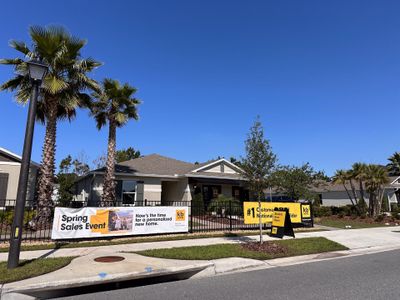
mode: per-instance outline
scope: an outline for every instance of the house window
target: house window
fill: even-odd
[[[127,206],[136,204],[135,203],[136,197],[136,190],[137,182],[135,181],[123,181],[122,186],[122,204]]]

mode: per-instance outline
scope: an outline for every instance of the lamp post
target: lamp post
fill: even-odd
[[[33,60],[28,62],[27,61],[29,74],[32,84],[32,91],[29,106],[27,122],[25,134],[23,151],[18,186],[12,229],[10,241],[10,245],[8,259],[8,269],[16,268],[19,264],[20,247],[21,243],[23,221],[29,173],[34,127],[38,94],[40,85],[48,70],[48,66],[39,61]]]

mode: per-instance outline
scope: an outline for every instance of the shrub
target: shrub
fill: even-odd
[[[208,206],[207,210],[210,212],[215,212],[218,214],[226,216],[227,215],[239,215],[239,216],[243,214],[243,209],[241,204],[239,200],[220,194],[217,198],[211,200],[210,204]]]
[[[193,215],[204,215],[205,211],[205,207],[203,197],[201,193],[198,193],[193,196],[193,197],[191,205],[191,210]]]
[[[330,216],[332,215],[332,211],[330,207],[327,207],[322,206],[318,207],[313,207],[313,213],[314,217],[323,217]]]
[[[382,222],[383,221],[385,216],[382,214],[380,215],[378,215],[375,219],[376,222]]]

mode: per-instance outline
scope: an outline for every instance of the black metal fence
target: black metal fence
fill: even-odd
[[[165,202],[144,200],[140,203],[135,203],[135,206],[181,206],[188,207],[189,213],[189,232],[235,231],[240,230],[255,230],[259,229],[259,224],[244,224],[243,211],[243,204],[238,201],[226,201],[220,202],[216,201],[207,205],[190,201],[181,201]],[[24,242],[45,241],[51,240],[52,220],[40,223],[30,221],[35,220],[37,209],[35,201],[27,201],[24,216],[24,227],[22,239]],[[16,200],[0,200],[1,205],[0,208],[0,243],[8,242],[10,237],[15,205]],[[98,203],[98,206],[111,207],[125,206],[121,203]],[[74,208],[86,206],[83,202],[73,202],[69,205]],[[312,226],[312,223],[297,224],[297,226]],[[267,228],[268,224],[263,227]]]

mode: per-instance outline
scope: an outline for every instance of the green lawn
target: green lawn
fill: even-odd
[[[345,230],[346,226],[350,225],[352,229],[368,228],[375,227],[382,227],[386,225],[379,223],[369,223],[358,220],[344,219],[343,219],[342,219],[321,218],[321,220],[316,223],[322,225],[326,226],[340,228]]]
[[[7,269],[7,262],[0,262],[0,284],[21,280],[37,276],[54,271],[68,265],[74,257],[62,257],[58,258],[51,258],[39,259],[27,261],[22,261],[19,267],[11,270]]]
[[[333,251],[344,250],[349,249],[342,245],[322,237],[316,237],[314,238],[308,238],[284,240],[275,241],[273,242],[287,248],[287,252],[275,254],[252,251],[245,249],[239,244],[224,244],[205,246],[197,246],[176,248],[164,249],[158,249],[134,252],[141,255],[154,257],[174,259],[193,260],[208,260],[231,257],[239,257],[265,260],[280,257],[294,256]]]

